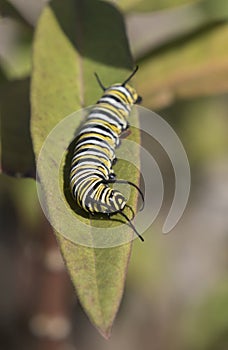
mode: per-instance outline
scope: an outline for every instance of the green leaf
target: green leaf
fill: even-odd
[[[198,1],[196,0],[161,0],[163,1],[157,0],[152,0],[154,1],[148,0],[118,0],[118,5],[125,11],[140,12],[153,11],[157,11],[169,8],[177,7],[177,6],[191,3],[195,3]]]
[[[1,127],[0,131],[1,149],[0,156],[1,154],[1,171],[14,176],[26,176],[35,177],[35,162],[32,144],[29,127],[30,119],[29,92],[29,87],[30,83],[29,79],[23,79],[21,80],[1,83],[0,90],[0,121]]]
[[[144,105],[150,108],[160,108],[171,103],[176,98],[184,98],[222,93],[228,92],[228,49],[224,42],[226,42],[228,35],[228,24],[221,25],[193,36],[184,41],[181,40],[174,45],[163,49],[152,55],[143,61],[140,69],[136,77],[138,84],[138,91],[144,98]]]
[[[19,18],[25,23],[31,26],[34,26],[39,16],[41,11],[44,6],[46,1],[44,0],[27,0],[23,1],[19,0],[0,0],[0,9],[3,9],[3,13],[10,17]]]
[[[90,319],[106,339],[110,336],[111,328],[113,322],[119,307],[123,291],[126,272],[131,251],[131,245],[127,244],[117,247],[106,249],[96,249],[80,246],[73,243],[62,238],[59,234],[58,239],[60,244],[62,253],[69,271],[80,301]]]
[[[30,132],[30,108],[29,97],[30,81],[29,77],[31,66],[31,54],[32,32],[28,26],[22,25],[19,21],[8,18],[0,18],[1,43],[0,48],[0,126],[1,124],[0,137],[1,146],[0,155],[1,171],[11,175],[20,177],[24,176],[35,177],[35,162]]]
[[[216,1],[212,0],[164,0],[163,1],[157,0],[152,0],[154,1],[148,0],[118,0],[118,4],[124,11],[135,12],[145,12],[152,11],[163,12],[160,10],[173,9],[174,11],[179,8],[183,8],[196,7],[201,7],[202,15],[210,16],[213,18],[217,17],[219,20],[224,18],[224,16],[227,16],[228,4],[226,0],[220,0]],[[188,14],[191,16],[191,13]]]
[[[127,21],[128,33],[132,51],[134,57],[138,59],[144,56],[154,50],[166,44],[178,39],[185,37],[190,34],[209,25],[216,24],[220,21],[225,21],[228,17],[228,2],[225,0],[221,0],[217,2],[210,0],[205,0],[194,3],[191,3],[185,6],[182,6],[157,12],[135,13],[127,16]]]
[[[118,11],[108,3],[97,1],[54,0],[46,7],[41,16],[36,30],[33,54],[33,69],[31,99],[32,103],[32,135],[36,158],[38,158],[40,150],[48,134],[55,126],[59,122],[72,112],[97,101],[101,94],[100,89],[94,77],[94,72],[98,72],[105,86],[124,80],[129,73],[132,63],[122,17]],[[131,249],[130,243],[118,247],[107,249],[91,248],[79,245],[67,239],[59,231],[57,235],[61,250],[77,293],[84,308],[93,323],[105,337],[109,336],[111,327],[119,305],[122,295],[126,271]],[[58,217],[61,213],[53,199],[48,180],[41,170],[40,177],[45,187],[48,208],[51,218]],[[94,221],[70,211],[78,221],[89,225],[86,234],[93,240]],[[130,180],[138,183],[138,174],[135,169],[122,168],[120,163],[116,168],[117,175],[123,174],[126,169]],[[100,220],[94,224],[103,227],[112,227],[117,224],[111,220]],[[134,191],[129,204],[136,208],[136,193]],[[138,131],[133,131],[132,136],[135,141],[139,139]],[[52,163],[47,165],[43,172],[52,171]],[[51,147],[55,155],[58,145],[54,143]],[[68,220],[63,218],[63,224],[68,228]],[[139,156],[136,151],[135,158],[139,163]],[[81,119],[77,118],[76,125],[80,125]],[[60,179],[61,187],[63,184],[63,177],[61,174]],[[132,234],[128,226],[124,225],[127,229],[128,234]],[[72,234],[68,231],[68,238]],[[69,206],[65,198],[66,206]],[[79,230],[79,224],[75,227]]]
[[[15,7],[9,2],[11,1],[4,0],[0,0],[0,13],[1,17],[9,17],[24,23],[27,23],[24,20],[24,19]]]
[[[32,35],[32,31],[30,27],[26,25],[24,25],[18,21],[10,18],[0,18],[0,30],[1,34],[0,41],[0,63],[1,69],[4,73],[7,78],[11,80],[27,78],[30,74],[31,68],[31,57]]]

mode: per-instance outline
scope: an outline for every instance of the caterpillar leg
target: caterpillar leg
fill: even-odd
[[[112,173],[109,176],[109,181],[108,179],[107,183],[115,183],[124,184],[128,184],[132,186],[137,189],[140,194],[142,201],[142,205],[140,209],[141,212],[144,208],[145,202],[144,198],[144,194],[142,192],[139,187],[130,181],[124,180],[120,180],[116,179],[116,174]]]
[[[116,164],[118,159],[116,156],[112,161],[112,166]]]

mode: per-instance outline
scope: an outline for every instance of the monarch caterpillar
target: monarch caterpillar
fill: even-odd
[[[93,215],[96,213],[102,213],[108,216],[119,213],[126,219],[128,223],[140,239],[144,241],[143,237],[138,233],[132,222],[134,215],[132,208],[127,205],[127,201],[122,193],[109,187],[109,183],[122,183],[129,184],[136,188],[144,201],[143,195],[141,191],[136,185],[129,181],[123,180],[117,180],[112,167],[117,160],[115,156],[115,149],[120,143],[120,136],[129,126],[128,119],[133,105],[141,102],[141,98],[132,87],[127,84],[138,69],[138,65],[126,80],[121,84],[115,84],[105,88],[96,72],[95,76],[104,93],[90,112],[86,120],[77,134],[70,172],[70,186],[72,195],[79,207]],[[125,207],[131,208],[132,216],[131,220],[123,211]]]

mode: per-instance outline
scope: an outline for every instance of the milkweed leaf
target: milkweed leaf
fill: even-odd
[[[71,113],[77,110],[96,102],[100,95],[101,91],[94,77],[94,72],[98,72],[106,86],[125,79],[132,67],[132,63],[122,17],[116,9],[108,3],[97,1],[53,0],[44,10],[37,25],[33,53],[33,67],[31,97],[32,107],[32,135],[35,153],[37,160],[42,146],[49,132],[62,120]],[[120,303],[122,296],[127,266],[131,249],[131,243],[108,249],[82,246],[64,237],[61,232],[56,232],[61,251],[78,296],[85,311],[93,323],[105,337],[109,336],[111,327]],[[44,184],[47,200],[47,206],[52,216],[59,215],[58,210],[53,202],[48,183],[41,172],[40,179]],[[125,169],[131,181],[138,182],[138,175],[136,171],[131,169]],[[113,225],[112,220],[100,221],[103,228]],[[136,194],[131,199],[131,204],[135,209],[136,203]],[[93,227],[89,226],[87,234],[93,236]],[[133,136],[135,140],[139,139],[139,133],[134,131]],[[77,217],[90,225],[90,219]],[[121,174],[121,166],[117,166],[116,172]],[[139,156],[136,152],[135,157],[139,161]],[[59,182],[63,185],[63,177]],[[66,228],[69,223],[65,222]]]

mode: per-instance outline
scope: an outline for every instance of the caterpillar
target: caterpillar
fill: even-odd
[[[71,193],[78,206],[90,214],[100,213],[105,214],[109,217],[114,214],[118,213],[122,215],[140,239],[144,241],[143,237],[138,233],[132,222],[134,215],[132,208],[127,205],[127,201],[121,192],[111,188],[108,184],[115,183],[128,184],[136,188],[139,192],[144,203],[143,193],[135,184],[129,181],[117,179],[112,167],[116,163],[115,150],[120,144],[120,136],[129,126],[128,118],[132,109],[133,105],[141,102],[142,98],[137,94],[136,90],[127,84],[138,69],[138,65],[126,80],[121,84],[114,84],[109,87],[105,88],[96,72],[95,76],[99,85],[103,91],[103,95],[92,108],[77,135],[75,142],[75,146],[70,169],[70,185]],[[131,220],[123,211],[126,207],[130,208],[132,215]]]

